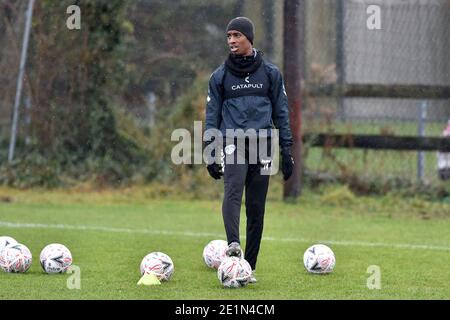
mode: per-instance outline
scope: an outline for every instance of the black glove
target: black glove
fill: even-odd
[[[212,150],[211,157],[209,157],[207,168],[209,175],[216,180],[220,179],[223,175],[223,173],[222,166],[216,162],[215,155],[215,150],[216,149]],[[206,141],[204,145],[206,149],[206,147],[214,141],[213,140],[209,141]]]
[[[291,155],[290,150],[287,146],[287,148],[283,148],[281,152],[282,164],[282,169],[283,177],[284,181],[288,180],[292,174],[293,173],[294,165],[294,160],[292,156]]]
[[[221,165],[217,164],[218,163],[214,163],[207,166],[207,169],[211,177],[217,180],[220,179],[223,175],[222,169]]]

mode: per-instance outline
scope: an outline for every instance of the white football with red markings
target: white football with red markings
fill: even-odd
[[[226,257],[222,262],[219,267],[217,272],[218,278],[220,282],[224,287],[231,288],[235,288],[242,287],[246,286],[249,282],[252,275],[252,270],[250,264],[244,259],[236,257]]]
[[[11,244],[7,246],[1,251],[0,256],[0,268],[6,272],[19,273],[25,273],[30,267],[32,263],[32,255],[29,249],[25,245],[17,243],[18,244]]]
[[[203,257],[204,261],[209,268],[212,268],[217,270],[223,260],[226,256],[226,252],[228,248],[228,243],[224,240],[211,240],[205,247],[203,251]]]
[[[167,254],[160,252],[152,252],[145,256],[141,262],[140,269],[141,275],[148,274],[154,274],[161,281],[169,281],[172,276],[174,272],[174,265],[172,260]]]
[[[40,258],[40,263],[42,268],[46,273],[50,274],[63,273],[67,271],[72,264],[73,261],[71,253],[67,247],[61,244],[54,243],[48,245],[41,251]]]
[[[335,266],[336,261],[335,256],[332,250],[328,246],[321,244],[315,244],[307,249],[304,254],[303,258],[303,262],[305,267],[308,272],[318,274],[324,274],[332,272]]]

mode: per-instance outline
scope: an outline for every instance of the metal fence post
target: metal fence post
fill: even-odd
[[[24,34],[22,50],[18,77],[17,82],[17,86],[15,100],[13,115],[13,121],[11,129],[11,136],[8,157],[8,161],[9,163],[13,162],[16,141],[17,131],[19,112],[19,106],[21,99],[24,72],[25,68],[25,64],[27,57],[28,46],[31,26],[33,9],[35,0],[29,0],[26,23]]]
[[[423,137],[425,136],[425,124],[427,116],[427,101],[421,101],[418,107],[418,136]],[[425,155],[423,151],[419,151],[418,153],[417,164],[417,179],[422,182],[424,181],[425,161]]]

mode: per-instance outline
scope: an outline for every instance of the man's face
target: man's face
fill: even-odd
[[[229,30],[227,33],[227,40],[231,53],[235,54],[236,55],[245,55],[243,56],[251,55],[253,51],[252,45],[245,35],[238,31],[234,30]]]

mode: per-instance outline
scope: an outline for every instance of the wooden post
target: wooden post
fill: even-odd
[[[283,70],[286,90],[289,102],[290,120],[290,124],[294,142],[292,149],[292,153],[295,162],[294,171],[290,179],[285,183],[284,187],[283,198],[285,199],[298,197],[301,193],[302,189],[302,160],[301,147],[302,143],[301,130],[301,118],[302,90],[301,81],[304,71],[304,24],[305,0],[284,0],[284,21],[283,44]]]

